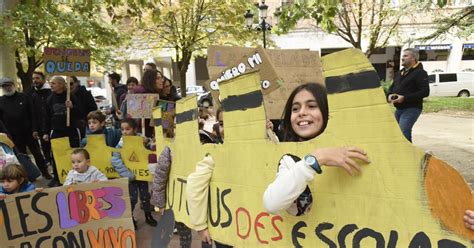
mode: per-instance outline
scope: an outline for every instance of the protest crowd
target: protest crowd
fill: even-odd
[[[8,199],[12,194],[35,191],[42,192],[44,188],[35,186],[35,182],[40,175],[49,181],[48,188],[106,181],[110,179],[91,162],[87,144],[89,135],[103,135],[108,147],[120,149],[124,146],[124,136],[143,136],[143,146],[151,152],[147,163],[156,165],[152,182],[138,180],[135,175],[125,164],[119,151],[113,151],[110,165],[119,176],[128,179],[129,193],[134,229],[140,231],[140,225],[132,214],[137,206],[144,211],[146,225],[157,226],[166,207],[166,191],[173,153],[168,146],[156,152],[156,140],[153,119],[132,119],[127,110],[128,94],[157,94],[160,102],[173,103],[180,99],[176,88],[170,79],[164,76],[152,62],[144,66],[143,76],[140,81],[133,77],[122,79],[118,73],[112,72],[107,75],[112,89],[112,109],[99,110],[91,93],[79,81],[77,77],[48,76],[39,71],[33,73],[33,86],[23,92],[16,91],[14,80],[2,77],[0,83],[4,95],[0,97],[0,121],[1,177],[0,200]],[[296,216],[304,215],[311,208],[313,201],[308,185],[321,170],[322,165],[340,168],[350,175],[364,172],[354,160],[370,163],[369,154],[356,146],[330,148],[318,148],[302,159],[287,154],[281,158],[275,180],[269,185],[263,196],[263,205],[270,214],[286,210]],[[279,141],[302,142],[315,138],[325,131],[329,117],[327,94],[324,86],[309,83],[301,85],[294,90],[287,101],[280,123],[267,120],[266,127]],[[208,230],[207,209],[204,199],[213,173],[214,163],[212,155],[206,155],[201,161],[197,161],[196,171],[188,176],[186,196],[189,206],[190,221],[202,239],[202,247],[232,247],[226,244],[213,240]],[[202,144],[212,143],[221,144],[225,142],[223,110],[212,106],[198,106],[199,139]],[[397,121],[409,112],[404,106],[417,107],[426,96],[426,85],[420,86],[425,92],[414,95],[409,93],[417,89],[406,89],[394,83],[387,101],[397,105]],[[70,156],[70,169],[64,180],[60,180],[61,172],[57,167],[51,146],[51,139],[67,137],[73,150]],[[181,247],[191,247],[192,235],[191,227],[177,221],[174,228],[179,238]],[[474,211],[467,210],[464,216],[466,228],[474,230]],[[411,129],[418,116],[404,124],[404,135],[411,141]],[[415,62],[402,73],[408,73],[413,67],[421,76],[422,68]],[[403,97],[417,99],[403,103]],[[163,134],[172,138],[173,132]],[[420,109],[413,110],[419,115]],[[66,93],[70,86],[70,96]],[[28,155],[28,149],[34,159]]]

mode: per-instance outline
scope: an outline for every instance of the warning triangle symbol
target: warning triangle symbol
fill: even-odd
[[[132,162],[139,162],[138,156],[134,153],[136,152],[132,152],[131,156],[129,157],[129,161]]]

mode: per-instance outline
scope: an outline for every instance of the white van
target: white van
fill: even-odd
[[[468,97],[474,93],[474,72],[465,72],[453,73],[441,72],[428,75],[429,76],[430,96],[451,96]]]

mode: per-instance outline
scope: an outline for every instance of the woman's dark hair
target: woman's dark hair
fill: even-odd
[[[159,71],[151,70],[145,70],[141,82],[142,85],[145,90],[150,93],[158,93],[159,91],[156,87],[157,72],[158,73],[163,74]]]
[[[170,85],[170,94],[168,95],[163,95],[159,97],[163,100],[165,100],[175,102],[179,100],[180,98],[178,95],[176,87],[175,87],[170,79],[166,77],[164,77],[164,85],[162,86],[166,86],[165,85],[168,81]]]
[[[293,90],[288,99],[285,106],[284,111],[282,115],[282,124],[283,141],[299,141],[302,139],[294,131],[291,125],[291,121],[292,107],[294,99],[297,93],[306,90],[312,94],[315,98],[319,108],[322,114],[323,120],[321,130],[317,133],[315,137],[316,137],[323,132],[327,126],[329,117],[329,111],[328,106],[327,93],[326,89],[323,85],[315,83],[308,83],[299,86]]]
[[[113,79],[117,81],[117,83],[119,83],[121,78],[121,77],[118,73],[114,72],[110,72],[112,73],[108,74],[108,77],[111,79]]]
[[[133,77],[129,77],[126,82],[126,85],[129,85],[131,83],[136,83],[134,84],[139,85],[139,82],[137,78]]]

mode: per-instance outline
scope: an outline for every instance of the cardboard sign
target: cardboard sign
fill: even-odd
[[[45,47],[43,54],[43,59],[45,67],[45,73],[51,75],[76,76],[90,76],[91,49],[81,49],[61,48],[57,48]]]
[[[161,111],[161,122],[163,130],[163,134],[165,138],[174,138],[175,134],[174,132],[175,124],[175,119],[176,103],[167,101],[160,100],[158,104]]]
[[[152,117],[152,111],[156,104],[159,98],[159,94],[127,94],[126,98],[127,100],[127,114],[132,118],[136,119],[147,118],[147,119]]]
[[[245,106],[238,100],[252,92],[260,92],[260,79],[258,73],[241,76],[220,87],[221,98],[226,110],[224,116],[225,139],[223,144],[215,145],[211,144],[201,145],[199,141],[197,122],[191,118],[186,121],[177,122],[174,142],[157,140],[157,144],[166,143],[174,153],[168,186],[166,207],[174,210],[176,220],[190,226],[188,214],[186,191],[188,175],[195,171],[195,165],[209,153],[215,162],[208,197],[208,227],[212,238],[223,243],[239,247],[258,247],[265,244],[273,247],[470,247],[470,240],[474,239],[474,232],[465,228],[462,217],[465,209],[474,209],[474,200],[469,187],[457,172],[441,161],[426,154],[405,139],[393,115],[391,106],[387,102],[375,71],[365,56],[356,48],[329,55],[323,59],[326,76],[326,87],[330,89],[329,101],[330,119],[326,131],[316,138],[305,142],[281,142],[277,144],[266,140],[263,135],[266,122],[263,94],[254,94],[250,104]],[[264,191],[275,178],[280,158],[289,153],[302,158],[316,148],[354,146],[365,149],[371,161],[370,165],[360,163],[362,174],[352,177],[343,170],[323,165],[323,172],[308,183],[314,200],[312,208],[307,215],[295,217],[283,211],[275,215],[267,213],[262,202]],[[196,103],[187,98],[177,102],[176,117],[196,109]],[[158,111],[155,118],[160,118]]]
[[[320,52],[304,50],[292,50],[266,49],[258,48],[257,50],[261,57],[263,62],[256,66],[260,70],[262,82],[261,83],[261,88],[264,94],[265,110],[267,118],[272,119],[280,119],[282,114],[283,107],[291,91],[299,85],[310,82],[319,83],[323,84],[322,68],[319,55]],[[255,49],[238,47],[212,46],[208,48],[208,68],[210,79],[205,85],[206,89],[210,90],[213,95],[213,99],[217,99],[217,92],[219,83],[229,79],[234,75],[240,75],[239,65],[247,60],[251,62],[260,60],[253,60],[255,53]],[[245,72],[251,72],[254,70],[248,70]],[[252,68],[249,65],[245,68]]]
[[[2,247],[119,247],[136,247],[136,237],[132,221],[127,178],[96,183],[73,185],[69,187],[60,187],[47,189],[39,193],[33,192],[8,195],[6,199],[0,201],[0,238]]]
[[[125,165],[135,176],[136,180],[147,181],[152,181],[152,174],[148,166],[148,156],[151,152],[144,147],[143,142],[143,137],[139,136],[123,136],[123,146],[121,149],[117,149],[107,146],[105,140],[105,136],[100,134],[95,135],[87,135],[87,144],[85,148],[90,154],[91,165],[93,165],[97,168],[109,178],[119,178],[118,174],[114,169],[111,163],[112,156],[112,152],[119,152],[122,159]],[[71,154],[74,149],[70,147],[68,137],[51,139],[52,149],[59,176],[59,181],[63,183],[66,178],[68,173],[72,168],[71,159]]]

